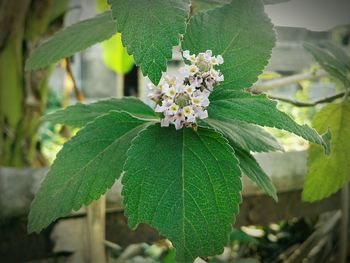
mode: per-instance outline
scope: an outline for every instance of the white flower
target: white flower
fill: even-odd
[[[204,53],[206,54],[207,61],[210,61],[210,59],[212,56],[212,51],[210,50],[208,50]]]
[[[192,103],[197,106],[200,106],[205,107],[209,106],[209,102],[210,103],[208,98],[210,93],[208,92],[204,92],[196,91],[192,99]]]
[[[182,111],[183,110],[179,110],[174,117],[174,120],[173,121],[175,125],[175,127],[177,130],[182,128],[185,121],[185,117]]]
[[[219,76],[215,79],[218,83],[224,81],[224,75],[223,74],[219,74]]]
[[[196,88],[202,87],[201,86],[203,82],[203,80],[201,76],[197,75],[189,78],[190,85]]]
[[[167,83],[161,83],[156,87],[159,89],[164,93],[164,90],[167,90],[169,88],[169,84]]]
[[[216,83],[215,79],[213,77],[209,76],[205,79],[206,88],[210,91],[214,90],[213,89],[213,87]]]
[[[213,78],[217,84],[223,81],[223,79],[224,81],[223,76],[220,71],[218,71],[212,68],[209,72],[209,76]]]
[[[170,107],[173,103],[173,101],[171,100],[163,100],[162,103],[162,105],[157,105],[155,109],[155,112],[159,112],[157,113],[168,111]]]
[[[176,96],[177,91],[175,87],[171,86],[171,87],[166,88],[168,89],[164,89],[163,93],[167,96],[171,98],[174,98],[175,94]]]
[[[169,114],[173,115],[176,114],[179,110],[179,106],[177,104],[173,103],[173,105],[172,103],[168,109],[169,110]]]
[[[217,58],[215,57],[211,57],[209,61],[210,64],[213,65],[217,65],[218,63]]]
[[[204,119],[208,117],[208,113],[206,109],[210,105],[209,96],[213,88],[222,82],[224,78],[223,74],[214,67],[223,63],[223,59],[221,55],[214,57],[211,49],[197,55],[192,54],[187,50],[182,53],[185,60],[191,61],[191,65],[186,65],[179,70],[182,76],[181,78],[175,77],[165,76],[158,86],[149,85],[149,92],[148,96],[157,103],[155,108],[155,112],[162,114],[161,127],[167,127],[171,124],[175,125],[176,130],[186,127],[196,128],[197,119]]]
[[[195,111],[196,118],[197,116],[199,119],[203,119],[208,118],[208,114],[207,110],[203,110],[200,108],[196,108]]]
[[[190,56],[190,54],[189,50],[184,50],[186,51],[182,51],[184,52],[182,53],[184,58],[188,60]]]
[[[185,68],[186,72],[188,75],[189,76],[193,76],[197,73],[199,72],[199,68],[195,65],[189,65],[191,66],[186,65]]]
[[[218,73],[220,72],[216,70],[212,68],[211,70],[210,68],[209,74],[211,77],[215,79],[218,78],[220,73]]]
[[[199,53],[197,57],[197,62],[200,63],[207,62],[206,59],[207,57],[205,53]]]
[[[161,121],[161,127],[168,127],[169,125],[173,120],[173,116],[166,115]]]
[[[217,63],[220,65],[224,63],[224,60],[222,56],[220,55],[219,55],[215,58],[217,58]]]
[[[195,89],[193,88],[195,87],[189,86],[185,86],[185,91],[187,94],[192,95]]]
[[[194,111],[192,107],[193,106],[187,106],[183,108],[183,113],[185,117],[189,117],[189,116],[193,115]]]
[[[196,57],[193,53],[193,55],[190,55],[190,53],[187,49],[186,51],[183,51],[183,57],[187,60],[191,62],[193,64],[195,64],[197,62]]]
[[[161,99],[162,93],[162,89],[160,89],[157,85],[157,87],[152,84],[148,84],[148,86],[147,86],[149,90],[149,92],[148,97],[155,101],[159,101],[157,100]]]

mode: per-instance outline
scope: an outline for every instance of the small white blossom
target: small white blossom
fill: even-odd
[[[183,57],[191,63],[182,67],[179,71],[183,78],[165,76],[158,86],[149,85],[149,97],[156,102],[155,112],[160,113],[164,116],[161,121],[161,127],[167,127],[171,124],[175,125],[176,130],[185,127],[196,127],[197,119],[204,119],[208,117],[208,113],[206,109],[210,105],[209,96],[212,90],[224,80],[223,74],[214,67],[223,63],[222,55],[214,56],[211,50],[194,55],[187,50],[183,52]]]
[[[185,92],[190,95],[192,95],[195,90],[196,89],[192,86],[187,86],[189,85],[185,86]]]
[[[202,87],[201,86],[203,82],[203,80],[202,76],[198,75],[197,76],[193,76],[189,78],[190,85],[196,88]]]
[[[195,110],[196,117],[199,117],[197,118],[203,119],[208,118],[208,114],[207,110],[205,110],[203,111],[197,108]]]
[[[174,86],[170,86],[172,87],[168,87],[167,89],[164,89],[163,93],[170,98],[174,98],[174,96],[175,96],[177,92],[175,87]]]
[[[183,108],[183,113],[185,117],[188,117],[193,115],[194,113],[194,111],[192,107],[191,106],[187,106]]]
[[[185,116],[183,113],[183,110],[179,110],[174,117],[174,120],[173,121],[175,125],[175,127],[177,130],[182,128],[185,121],[186,121]]]
[[[168,114],[171,115],[175,115],[179,110],[179,106],[174,103],[169,107],[168,112]]]
[[[182,54],[184,58],[188,60],[190,56],[190,51],[189,50],[185,50],[185,52],[184,50]]]
[[[217,63],[220,65],[224,63],[223,57],[220,55],[219,55],[215,58],[217,59]]]
[[[199,53],[197,57],[196,62],[198,62],[200,64],[206,62],[207,62],[209,61],[207,60],[211,58],[204,53]]]
[[[188,78],[187,77],[193,76],[197,73],[199,72],[199,68],[195,65],[185,65],[185,67],[183,67],[181,71],[184,76],[184,77]]]

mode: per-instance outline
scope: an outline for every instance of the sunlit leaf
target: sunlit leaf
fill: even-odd
[[[338,191],[350,178],[350,104],[349,101],[337,104],[331,104],[322,109],[314,118],[313,125],[320,133],[330,128],[332,133],[331,150],[331,156],[326,156],[322,154],[322,149],[316,145],[311,145],[309,152],[308,165],[308,174],[305,182],[303,194],[303,200],[311,202],[323,199]]]

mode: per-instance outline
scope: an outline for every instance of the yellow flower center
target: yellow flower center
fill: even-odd
[[[170,106],[170,111],[174,113],[176,113],[177,112],[179,107],[177,106],[179,105],[174,104]]]
[[[176,92],[175,90],[171,89],[169,92],[169,94],[171,97],[175,96]]]
[[[198,98],[194,98],[193,101],[194,104],[196,105],[200,105],[200,99]]]

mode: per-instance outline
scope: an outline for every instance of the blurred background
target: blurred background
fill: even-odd
[[[116,183],[106,196],[96,203],[54,223],[42,233],[28,235],[26,230],[27,216],[33,197],[61,145],[78,131],[65,126],[41,122],[40,118],[45,114],[78,102],[87,103],[110,97],[136,96],[148,103],[146,86],[149,81],[134,64],[133,59],[122,46],[120,35],[64,60],[44,70],[24,72],[24,62],[32,50],[58,30],[107,10],[106,1],[92,0],[30,0],[12,1],[0,0],[0,125],[1,129],[0,148],[0,262],[69,262],[73,263],[138,262],[175,262],[171,243],[160,236],[156,231],[145,225],[140,225],[136,231],[129,230],[123,211],[120,182]],[[287,152],[254,155],[276,185],[280,201],[276,203],[248,180],[244,180],[244,199],[229,242],[222,255],[208,259],[208,262],[235,262],[244,263],[271,262],[345,262],[349,251],[347,240],[348,234],[348,191],[339,192],[322,201],[311,204],[301,202],[300,196],[307,169],[307,155],[308,143],[301,138],[269,128]],[[324,70],[303,46],[304,42],[330,42],[350,53],[350,1],[293,0],[285,3],[266,6],[266,11],[276,26],[278,41],[269,64],[259,80],[250,90],[255,93],[266,93],[279,101],[278,107],[292,116],[299,123],[311,124],[314,115],[323,106],[307,104],[343,91],[343,84]],[[175,47],[168,69],[173,75],[182,63],[179,47]],[[94,261],[90,253],[106,253],[107,257]]]

